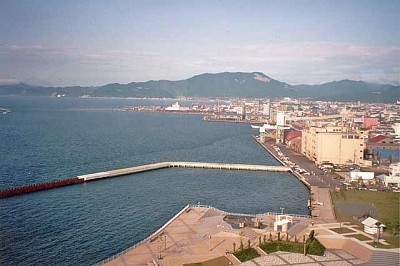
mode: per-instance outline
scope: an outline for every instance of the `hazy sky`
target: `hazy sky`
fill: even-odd
[[[167,79],[172,80],[183,79],[205,72],[247,72],[260,71],[275,79],[292,84],[317,84],[334,80],[351,79],[396,84],[400,84],[400,1],[350,1],[316,1],[249,1],[222,0],[216,1],[170,1],[100,1],[0,0],[0,82],[22,81],[33,84],[61,86],[68,85],[101,85],[114,82],[125,83],[136,81]]]

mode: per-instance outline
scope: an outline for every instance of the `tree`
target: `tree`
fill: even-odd
[[[309,238],[310,240],[314,239],[314,237],[315,231],[313,230],[311,230],[309,236],[308,240]]]

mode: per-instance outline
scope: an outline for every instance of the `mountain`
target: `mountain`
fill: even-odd
[[[225,72],[215,74],[205,73],[183,80],[173,81],[165,80],[141,82],[133,82],[126,84],[114,83],[96,87],[53,87],[33,86],[23,83],[11,85],[0,85],[0,95],[45,96],[51,96],[64,95],[70,97],[79,97],[87,95],[93,97],[126,97],[149,98],[157,98],[196,97],[242,97],[253,98],[296,97],[324,100],[349,101],[390,102],[394,102],[399,99],[400,91],[399,86],[386,85],[366,83],[362,81],[343,80],[331,82],[319,85],[298,85],[294,86],[273,79],[260,72],[244,73],[246,72]]]
[[[342,101],[351,101],[374,102],[394,102],[400,98],[400,87],[391,85],[368,83],[362,81],[344,80],[336,81],[326,83],[319,85],[294,85],[298,90],[298,96],[321,100]]]

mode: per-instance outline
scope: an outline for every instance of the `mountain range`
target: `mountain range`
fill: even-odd
[[[61,95],[69,97],[80,97],[84,96],[95,97],[125,97],[148,98],[206,97],[216,97],[237,98],[241,97],[252,98],[267,98],[282,97],[305,98],[317,100],[350,101],[375,102],[384,102],[388,103],[395,102],[400,98],[400,87],[391,85],[368,83],[362,81],[344,80],[331,82],[318,85],[292,85],[282,82],[273,79],[260,72],[244,73],[246,72],[226,72],[213,74],[208,73],[197,75],[188,79],[175,81],[166,80],[139,82],[133,82],[126,84],[113,83],[102,86],[92,87],[83,87],[79,86],[69,87],[52,87],[34,86],[23,83],[8,85],[0,85],[0,95],[41,96],[56,96]]]

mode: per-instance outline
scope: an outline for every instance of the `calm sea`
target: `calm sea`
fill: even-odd
[[[152,233],[188,204],[200,202],[231,212],[258,213],[270,211],[280,211],[280,206],[290,213],[307,214],[308,189],[289,173],[277,173],[191,169],[166,169],[66,187],[0,200],[0,265],[89,265],[126,249]],[[80,110],[84,108],[107,108],[134,105],[170,105],[169,101],[16,97],[0,97],[0,108],[9,108],[13,112],[0,116],[0,189],[58,179],[69,178],[78,175],[163,161],[195,161],[279,165],[276,161],[250,137],[254,133],[248,124],[202,122],[201,116],[191,115],[121,112],[108,110]]]

